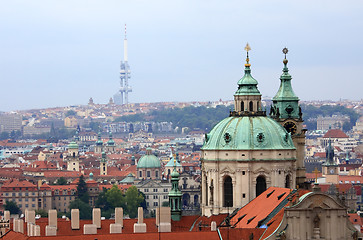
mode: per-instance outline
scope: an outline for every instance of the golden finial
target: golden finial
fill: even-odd
[[[282,51],[285,55],[285,60],[284,58],[283,62],[285,65],[289,62],[288,61],[286,57],[287,52],[288,54],[288,49],[285,47]]]
[[[247,54],[251,49],[248,43],[247,43],[244,49],[247,51]]]
[[[245,67],[250,67],[251,65],[249,63],[249,57],[248,53],[251,49],[251,48],[248,43],[247,43],[244,49],[247,53],[247,55]]]

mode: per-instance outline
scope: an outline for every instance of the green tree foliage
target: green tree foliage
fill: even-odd
[[[1,132],[0,135],[0,140],[5,140],[10,138],[10,134],[9,133],[4,131],[5,132]]]
[[[89,203],[89,195],[87,190],[87,186],[83,175],[81,175],[79,179],[78,186],[77,184],[77,189],[78,199],[82,201],[87,204]]]
[[[138,208],[140,205],[144,200],[143,195],[139,192],[135,186],[131,186],[126,192],[125,196],[126,200],[126,207],[127,213],[128,213],[130,218],[134,218],[136,217],[138,212]]]
[[[103,188],[103,190],[99,195],[96,201],[95,206],[102,209],[101,214],[102,216],[106,218],[110,218],[112,212],[113,213],[114,213],[114,209],[111,205],[107,200],[106,194],[108,190],[109,189]]]
[[[70,110],[66,112],[65,115],[66,117],[71,116],[75,116],[77,114],[74,110]]]
[[[100,123],[98,122],[90,122],[88,126],[90,128],[95,132],[99,132],[100,130]]]
[[[92,217],[92,209],[89,205],[89,204],[79,199],[75,199],[77,200],[72,201],[69,206],[70,212],[72,208],[73,209],[79,209],[80,217],[80,219],[91,219]]]
[[[16,203],[12,201],[6,201],[5,206],[4,204],[4,209],[10,211],[10,214],[19,214],[21,212],[20,209]]]
[[[208,108],[204,106],[196,107],[190,106],[190,107],[170,109],[156,111],[156,110],[146,114],[139,114],[131,115],[120,117],[115,120],[117,122],[123,121],[128,122],[151,121],[158,122],[172,122],[173,127],[178,127],[180,128],[187,127],[192,130],[195,129],[207,130],[208,131],[221,120],[229,116],[229,112],[232,108],[232,106],[226,107],[221,105],[214,108]]]
[[[118,185],[113,185],[111,189],[109,189],[106,193],[106,197],[107,201],[110,205],[113,208],[120,207],[124,207],[125,203],[125,200],[123,195],[121,191],[117,186]]]
[[[335,106],[325,105],[320,107],[316,107],[312,105],[301,105],[302,110],[303,114],[303,119],[304,119],[307,126],[308,130],[316,130],[317,126],[317,118],[319,115],[324,116],[331,116],[335,114],[347,115],[350,117],[350,121],[343,124],[343,130],[348,131],[352,129],[360,115],[355,112],[354,110],[347,108],[343,106]]]
[[[42,209],[37,209],[39,210],[35,210],[35,214],[38,215],[39,215],[43,218],[44,218],[48,217],[48,212],[46,210]]]
[[[56,185],[67,185],[67,180],[63,177],[59,177],[61,178],[58,178],[55,184]]]

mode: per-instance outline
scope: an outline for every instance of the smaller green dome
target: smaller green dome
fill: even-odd
[[[112,133],[110,131],[109,138],[109,139],[107,143],[108,146],[114,146],[115,144],[115,143],[112,137]]]
[[[137,164],[137,168],[161,168],[160,160],[154,155],[152,154],[151,149],[152,148],[147,148],[146,153],[146,155],[142,156],[139,160]]]
[[[238,89],[235,93],[235,95],[261,95],[257,87],[258,83],[252,76],[251,73],[250,65],[248,64],[246,64],[244,76],[238,81]]]
[[[79,147],[77,143],[73,141],[69,143],[71,144],[68,145],[68,149],[78,149]]]
[[[103,142],[101,138],[101,132],[99,132],[98,135],[98,140],[96,142],[97,147],[98,146],[102,146],[103,144]]]
[[[171,174],[171,178],[179,178],[180,174],[174,169],[174,170]]]

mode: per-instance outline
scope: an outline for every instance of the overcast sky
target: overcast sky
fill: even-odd
[[[259,88],[263,96],[273,97],[278,90],[283,59],[282,48],[288,47],[289,66],[295,92],[302,100],[329,99],[361,99],[363,86],[363,1],[306,1],[276,0],[272,1],[194,0],[137,1],[107,0],[98,1],[84,0],[38,0],[0,0],[0,111],[86,104],[91,96],[96,103],[106,103],[119,87],[119,69],[123,54],[124,23],[127,24],[128,51],[132,77],[130,81],[133,91],[129,96],[130,102],[189,101],[223,100],[232,99],[237,86],[237,81],[242,77],[245,58],[244,46],[248,41],[251,47],[250,58],[252,74],[259,83]]]

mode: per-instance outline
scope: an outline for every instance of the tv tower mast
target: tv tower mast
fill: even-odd
[[[131,77],[131,73],[130,68],[128,62],[127,46],[126,27],[126,23],[125,25],[125,29],[124,48],[124,61],[121,61],[121,63],[120,68],[121,66],[120,75],[120,89],[119,91],[121,95],[121,105],[126,104],[128,104],[128,93],[133,91],[132,90],[131,86],[129,86],[129,80]]]

